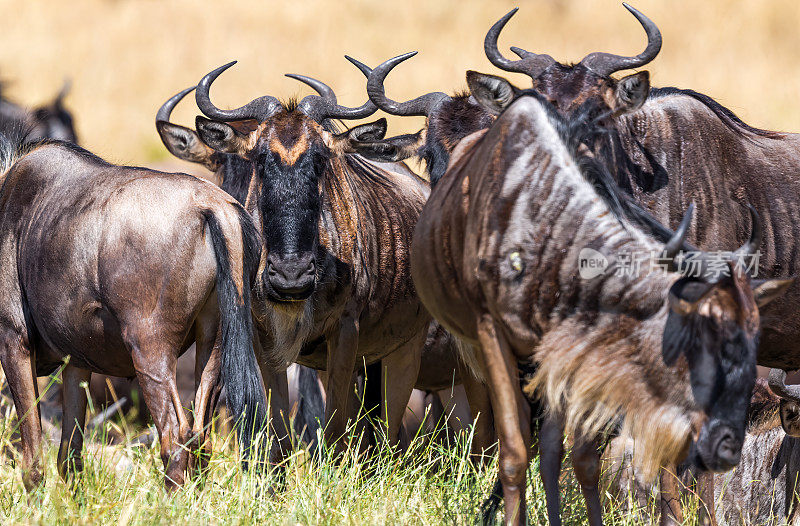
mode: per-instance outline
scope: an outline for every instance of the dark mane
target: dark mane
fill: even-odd
[[[533,90],[525,90],[524,95],[536,98],[545,110],[551,123],[566,146],[584,179],[591,184],[595,191],[618,220],[625,219],[640,228],[648,235],[660,242],[667,242],[674,233],[661,223],[647,211],[636,204],[632,197],[621,188],[602,158],[589,154],[587,149],[582,154],[580,150],[581,145],[590,145],[605,139],[614,132],[601,125],[606,115],[598,114],[597,108],[593,105],[581,107],[568,117],[562,116],[553,105],[548,103],[542,95]]]
[[[287,112],[291,112],[295,111],[298,107],[299,103],[299,99],[296,97],[292,97],[280,103]]]
[[[452,98],[445,101],[437,112],[437,118],[428,118],[426,141],[418,151],[419,156],[425,163],[432,187],[443,176],[449,164],[449,153],[461,139],[480,129],[488,128],[494,119],[482,107],[470,100],[471,94],[467,91],[456,93]]]
[[[693,98],[707,107],[728,127],[742,136],[745,132],[764,137],[775,139],[783,138],[785,134],[778,132],[756,128],[745,123],[734,113],[729,109],[721,105],[709,96],[692,90],[673,87],[666,87],[662,88],[651,88],[649,95],[650,98],[657,97],[664,97],[672,95],[684,95]]]
[[[217,154],[221,157],[222,179],[221,189],[236,199],[240,204],[244,205],[247,197],[248,189],[253,170],[253,166],[251,162],[242,158],[235,154]]]
[[[343,164],[346,168],[348,178],[353,178],[358,181],[368,184],[377,184],[385,186],[391,185],[391,182],[383,170],[380,169],[361,157],[356,155],[346,155],[342,157]]]

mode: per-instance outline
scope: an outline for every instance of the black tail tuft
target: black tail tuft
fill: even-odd
[[[259,461],[265,460],[263,444],[258,444],[257,450],[253,451],[253,440],[259,437],[266,428],[267,403],[254,352],[251,306],[251,286],[259,263],[260,253],[260,243],[257,231],[244,210],[240,209],[240,224],[242,232],[243,256],[243,289],[241,298],[233,281],[228,245],[219,221],[212,211],[207,211],[205,215],[217,263],[217,285],[222,333],[222,378],[227,390],[228,403],[232,413],[237,420],[240,447],[245,468],[252,457]]]

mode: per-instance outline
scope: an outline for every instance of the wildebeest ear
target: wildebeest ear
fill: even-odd
[[[782,428],[787,435],[794,437],[800,437],[800,407],[796,402],[788,400],[781,399],[779,409]]]
[[[373,122],[359,125],[352,128],[346,132],[344,132],[349,140],[353,141],[364,142],[379,141],[384,139],[387,129],[387,122],[385,118],[381,118]]]
[[[360,153],[355,146],[361,144],[370,144],[374,142],[383,140],[387,129],[387,123],[385,118],[381,118],[374,122],[359,125],[333,136],[328,145],[331,150],[336,153]]]
[[[370,160],[384,162],[398,162],[416,155],[419,148],[422,142],[422,134],[421,131],[414,134],[406,134],[377,141],[363,142],[351,142],[350,145],[354,152]]]
[[[794,282],[795,278],[788,279],[754,280],[751,283],[755,299],[759,308],[761,308],[783,294]]]
[[[247,153],[247,137],[241,135],[231,126],[225,123],[211,120],[201,116],[196,116],[196,129],[199,136],[202,141],[216,151],[224,153],[243,154]]]
[[[217,164],[213,161],[214,150],[202,142],[195,131],[185,127],[163,121],[157,121],[156,126],[159,134],[168,151],[178,158],[186,161],[200,164],[212,171],[217,170]]]
[[[491,113],[496,114],[500,114],[513,100],[519,90],[508,81],[501,77],[488,74],[485,74],[470,70],[466,74],[466,79],[471,93],[478,103]]]
[[[647,98],[650,88],[649,71],[643,71],[622,78],[618,83],[615,91],[614,112],[616,115],[637,110],[643,105]]]

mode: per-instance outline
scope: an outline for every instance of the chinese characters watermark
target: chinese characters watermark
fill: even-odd
[[[594,249],[586,247],[580,251],[578,258],[578,269],[580,277],[587,280],[611,272],[618,277],[636,277],[644,273],[668,271],[673,263],[672,259],[665,256],[664,252],[654,251],[644,251],[623,253],[607,256]],[[738,265],[741,270],[752,277],[757,277],[761,253],[757,251],[751,254],[741,254],[728,251],[714,251],[708,252],[688,251],[679,253],[674,260],[676,270],[685,276],[714,281],[731,274],[731,264]]]

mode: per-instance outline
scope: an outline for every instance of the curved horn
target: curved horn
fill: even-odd
[[[768,379],[768,385],[771,391],[780,398],[793,402],[800,403],[800,386],[793,385],[789,386],[786,385],[785,381],[787,374],[784,370],[772,368],[770,371]]]
[[[334,90],[321,81],[300,74],[286,74],[286,76],[307,84],[315,90],[320,95],[310,95],[303,98],[298,107],[298,109],[318,122],[328,119],[359,119],[368,117],[377,111],[377,106],[369,99],[359,107],[353,108],[338,105]],[[368,78],[371,69],[356,59],[345,56],[352,63]]]
[[[607,76],[617,71],[640,67],[652,61],[660,51],[662,43],[662,36],[657,26],[646,16],[626,3],[622,3],[624,7],[635,16],[646,32],[648,39],[648,44],[643,52],[635,56],[629,57],[600,52],[590,53],[580,63],[600,76]]]
[[[196,85],[186,89],[174,95],[163,104],[159,109],[156,115],[156,121],[157,123],[161,121],[165,122],[169,122],[170,116],[172,112],[177,105],[187,94],[196,89]]]
[[[345,54],[346,59],[359,69],[366,78],[369,78],[369,74],[371,73],[372,69],[367,66],[363,63],[352,57]]]
[[[306,76],[298,74],[286,74],[285,76],[299,81],[313,88],[319,95],[319,97],[313,95],[305,97],[301,103],[310,98],[311,97],[319,98],[321,97],[324,101],[336,104],[337,100],[336,96],[332,88],[326,84],[316,79]]]
[[[418,54],[414,51],[390,59],[377,66],[369,75],[367,85],[367,92],[371,101],[375,103],[378,107],[389,114],[403,116],[428,116],[430,112],[444,100],[450,100],[449,96],[441,92],[428,93],[406,102],[397,102],[386,97],[384,83],[386,76],[396,65]]]
[[[748,241],[733,253],[733,259],[736,260],[741,257],[753,256],[760,247],[762,235],[762,229],[760,219],[758,213],[752,205],[748,204],[752,224],[751,235]]]
[[[664,245],[664,252],[665,258],[669,260],[668,269],[672,271],[678,270],[675,263],[675,259],[680,250],[684,247],[685,239],[690,226],[695,206],[692,201],[687,209],[679,226],[669,241]]]
[[[263,120],[271,115],[281,106],[277,98],[270,96],[262,96],[239,108],[232,110],[223,110],[218,108],[210,101],[209,94],[210,86],[222,72],[234,65],[238,61],[233,61],[212,71],[203,77],[197,87],[196,96],[196,102],[201,111],[209,118],[222,121],[232,121],[250,119]]]
[[[532,53],[516,47],[511,48],[514,53],[521,57],[521,60],[511,60],[504,57],[500,52],[498,48],[498,37],[502,30],[510,19],[518,10],[518,8],[514,8],[491,27],[487,33],[484,42],[484,49],[487,57],[491,63],[502,70],[526,74],[532,78],[538,77],[547,67],[556,61],[549,55]]]

